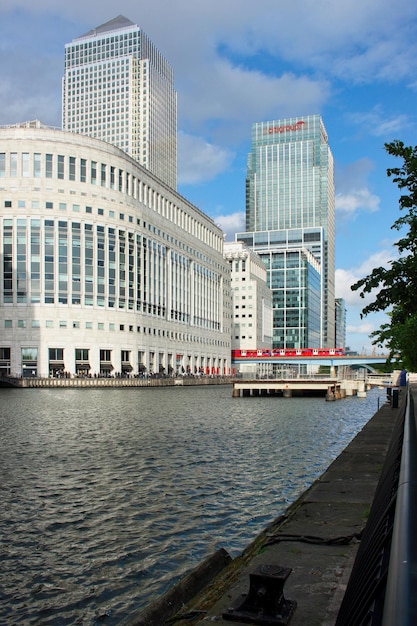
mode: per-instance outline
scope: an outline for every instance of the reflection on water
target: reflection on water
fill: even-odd
[[[0,463],[2,480],[0,516],[2,549],[0,624],[37,624],[57,626],[63,624],[118,624],[173,584],[185,571],[222,546],[234,557],[329,465],[376,411],[378,391],[369,392],[366,399],[351,398],[331,404],[322,399],[231,398],[231,386],[189,388],[77,390],[0,390]]]

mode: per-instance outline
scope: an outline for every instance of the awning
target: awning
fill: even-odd
[[[108,362],[101,362],[100,365],[100,371],[108,372],[113,370],[114,369],[112,364]]]

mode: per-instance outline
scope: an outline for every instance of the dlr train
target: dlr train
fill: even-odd
[[[232,359],[246,359],[274,357],[319,357],[342,356],[346,353],[343,348],[285,348],[283,349],[264,349],[242,350],[232,350]]]

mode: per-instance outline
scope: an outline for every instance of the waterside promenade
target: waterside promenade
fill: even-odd
[[[256,538],[239,557],[228,562],[227,553],[213,555],[212,564],[222,570],[196,594],[200,576],[207,575],[208,563],[193,571],[185,581],[129,620],[128,626],[159,626],[170,623],[181,626],[211,622],[218,624],[288,624],[295,626],[334,626],[344,595],[382,471],[397,420],[403,405],[405,389],[401,389],[399,407],[392,403],[385,403],[362,430],[316,482],[277,519]],[[286,613],[281,620],[269,621],[262,611],[254,613],[249,605],[279,595],[280,589]],[[194,595],[187,598],[187,584]],[[417,396],[417,387],[412,385],[413,396]]]

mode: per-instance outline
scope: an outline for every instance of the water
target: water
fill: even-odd
[[[174,584],[187,571],[222,546],[234,557],[320,475],[376,411],[379,391],[369,392],[366,399],[350,398],[329,404],[322,398],[232,398],[231,386],[185,388],[78,390],[0,390],[0,465],[1,473],[0,530],[1,534],[0,625],[118,624]]]

